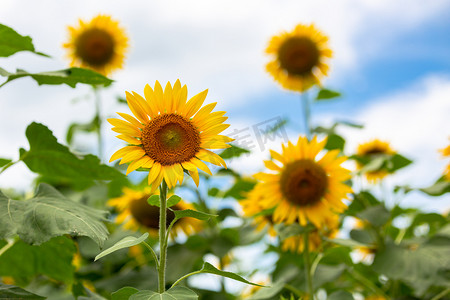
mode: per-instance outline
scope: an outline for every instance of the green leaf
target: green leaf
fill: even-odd
[[[204,262],[202,269],[194,273],[206,273],[213,274],[232,279],[241,282],[251,285],[262,287],[264,287],[265,286],[257,284],[251,282],[236,274],[232,272],[224,271],[219,270],[209,263],[208,262]]]
[[[38,52],[36,52],[30,36],[23,36],[19,34],[11,28],[5,25],[0,24],[0,57],[7,57],[21,51],[27,51],[32,52],[39,55],[49,57],[48,55]]]
[[[419,189],[421,191],[431,196],[440,196],[446,193],[450,193],[450,181],[442,180],[443,181],[438,180],[437,182],[432,185],[428,187]]]
[[[361,243],[354,240],[348,239],[337,238],[333,239],[329,239],[325,238],[327,241],[340,245],[355,248],[366,246],[366,244],[365,243]]]
[[[215,197],[217,196],[220,191],[218,188],[214,187],[208,190],[208,196]]]
[[[111,294],[111,300],[127,300],[131,297],[130,296],[135,294],[139,292],[139,290],[135,288],[131,287],[124,287],[115,292]]]
[[[95,209],[80,203],[75,202],[67,198],[52,187],[43,183],[38,186],[35,196],[31,199],[24,201],[19,201],[10,199],[0,192],[0,239],[10,237],[16,234],[24,241],[31,244],[40,244],[54,237],[68,234],[75,236],[87,236],[92,239],[101,247],[107,236],[108,232],[104,224],[106,212]]]
[[[141,291],[137,293],[132,295],[128,300],[197,300],[198,296],[195,292],[185,287],[174,287],[161,294],[153,291]]]
[[[167,208],[171,207],[175,205],[181,201],[181,199],[180,197],[176,195],[173,195],[167,199]],[[147,201],[149,204],[150,205],[160,207],[160,199],[159,195],[153,195],[149,197]]]
[[[321,89],[318,93],[318,94],[315,100],[327,100],[342,96],[341,95],[341,93],[339,93],[339,92],[327,89]]]
[[[98,180],[110,180],[122,178],[125,176],[117,170],[106,165],[102,165],[97,157],[93,155],[77,156],[70,152],[67,147],[58,143],[56,139],[48,128],[41,124],[32,122],[26,129],[26,135],[30,145],[30,151],[20,149],[20,158],[28,167],[31,171],[45,176],[56,181],[66,182],[71,184],[76,189],[84,189],[92,185]]]
[[[160,196],[158,195],[151,195],[147,200],[148,204],[152,206],[155,206],[160,207]]]
[[[236,158],[244,154],[250,153],[250,151],[246,149],[231,144],[231,147],[228,148],[221,152],[219,155],[220,156],[224,159]]]
[[[22,299],[36,299],[34,300],[42,299],[46,299],[46,297],[44,297],[34,294],[23,289],[19,287],[11,285],[7,285],[2,283],[0,283],[0,299],[13,299],[17,300]]]
[[[115,244],[109,248],[103,251],[95,257],[94,261],[96,261],[101,258],[118,250],[125,248],[131,247],[137,245],[141,243],[147,239],[149,234],[148,233],[144,233],[141,237],[137,238],[133,236],[128,236],[122,239]]]
[[[388,171],[391,173],[395,172],[397,170],[405,167],[412,163],[412,161],[405,157],[399,154],[394,154],[392,157],[391,156],[387,165]]]
[[[8,159],[0,158],[0,168],[10,163],[11,162],[13,161],[10,159]]]
[[[278,281],[273,284],[269,287],[263,287],[259,289],[249,298],[246,300],[258,300],[271,299],[281,292],[283,289],[285,285],[285,281],[283,279],[282,281]]]
[[[328,134],[327,144],[326,142],[325,148],[328,150],[338,149],[342,151],[344,149],[345,143],[345,139],[344,139],[340,136],[336,134],[330,134],[329,136]]]
[[[373,264],[373,269],[377,272],[386,276],[390,279],[397,280],[401,280],[405,282],[415,289],[416,293],[421,296],[432,286],[450,287],[450,282],[448,278],[450,262],[450,239],[447,239],[446,243],[435,244],[428,242],[417,247],[406,247],[401,245],[387,244],[384,250],[376,255]]]
[[[72,68],[55,71],[44,72],[36,73],[29,73],[23,70],[17,70],[16,73],[11,73],[1,68],[0,69],[0,75],[4,77],[8,77],[6,81],[2,85],[1,83],[0,88],[9,82],[19,78],[26,77],[30,77],[34,79],[39,85],[56,85],[65,84],[73,88],[79,83],[88,84],[93,86],[97,86],[101,85],[106,87],[110,85],[114,81],[94,71],[88,69],[78,68]]]
[[[212,217],[217,217],[217,215],[210,214],[202,212],[189,209],[185,209],[187,210],[172,210],[175,215],[175,217],[174,221],[178,220],[184,217],[191,217],[200,220],[206,221],[210,219]]]
[[[320,287],[326,283],[335,281],[345,270],[346,267],[345,264],[335,265],[327,265],[319,264],[315,272],[313,280],[314,289],[316,289]]]
[[[72,265],[73,257],[77,250],[73,240],[66,237],[56,237],[38,246],[29,245],[22,241],[18,241],[10,248],[0,256],[0,276],[11,276],[18,282],[26,283],[33,278],[40,275],[45,275],[54,280],[70,283],[73,279],[75,269]]]
[[[369,207],[363,211],[357,214],[357,217],[363,220],[365,220],[372,224],[372,225],[376,227],[380,227],[387,223],[387,222],[390,218],[390,212],[386,209],[384,205],[380,204],[382,205],[373,206]]]
[[[352,294],[346,291],[340,290],[341,291],[336,291],[330,294],[327,298],[327,300],[353,300],[354,298]]]
[[[313,225],[302,226],[298,224],[292,224],[288,225],[280,226],[277,230],[279,234],[281,240],[283,240],[293,236],[297,236],[301,235],[314,229]]]
[[[366,230],[354,229],[350,231],[350,236],[351,238],[359,243],[361,243],[367,245],[372,245],[376,243],[376,237],[373,233]]]
[[[99,126],[99,120],[98,116],[95,116],[91,122],[87,123],[82,123],[84,124],[77,123],[73,123],[70,125],[66,134],[66,140],[68,144],[71,144],[73,140],[75,133],[80,132],[85,132],[89,133],[93,132],[97,130]]]
[[[238,200],[241,200],[245,198],[245,194],[253,189],[256,184],[257,183],[253,180],[245,179],[243,178],[239,178],[241,179],[237,179],[235,183],[230,189],[226,191],[223,197],[223,198],[230,197],[234,198]]]

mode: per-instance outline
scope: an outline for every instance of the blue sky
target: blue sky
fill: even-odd
[[[208,87],[207,102],[218,101],[217,109],[227,110],[231,129],[244,128],[278,116],[286,116],[302,125],[299,96],[281,89],[263,69],[269,58],[263,53],[271,36],[283,30],[290,30],[298,23],[313,23],[330,37],[330,44],[335,53],[331,63],[331,72],[323,86],[340,91],[344,97],[334,101],[320,103],[313,105],[313,121],[317,124],[329,124],[336,120],[346,120],[366,124],[366,129],[359,131],[343,128],[342,133],[348,138],[347,153],[354,151],[358,143],[377,137],[390,141],[397,150],[417,160],[416,164],[392,179],[392,185],[404,181],[420,184],[429,184],[441,173],[446,162],[440,158],[437,149],[447,146],[450,133],[450,40],[448,36],[450,29],[450,3],[445,0],[438,0],[425,4],[417,0],[385,0],[301,1],[249,0],[244,2],[235,0],[199,0],[191,1],[171,0],[162,2],[134,1],[132,5],[118,1],[95,1],[81,0],[76,3],[44,0],[37,3],[21,0],[3,0],[0,15],[0,22],[12,27],[22,34],[31,36],[37,49],[52,55],[53,59],[42,58],[26,53],[20,53],[6,59],[0,59],[0,66],[10,71],[20,68],[36,72],[66,68],[68,63],[61,45],[67,38],[66,26],[76,24],[78,17],[87,20],[99,13],[109,14],[119,20],[130,36],[131,49],[124,69],[113,74],[114,85],[102,93],[105,114],[112,117],[116,111],[126,111],[127,107],[116,105],[114,98],[132,90],[141,94],[146,83],[174,81],[178,78],[188,85],[190,97]],[[92,102],[85,100],[74,103],[73,99],[91,93],[89,87],[83,86],[73,89],[64,86],[52,87],[39,87],[28,78],[12,82],[0,90],[0,133],[0,157],[17,158],[17,149],[27,145],[24,133],[26,126],[33,120],[48,125],[62,143],[68,125],[73,121],[88,122],[92,116]],[[28,188],[34,175],[19,165],[8,170],[8,176],[0,176],[0,187]],[[231,164],[247,174],[263,169],[262,159],[267,158],[267,151],[257,151],[242,161],[236,161]],[[106,138],[105,150],[107,157],[122,145],[106,125],[103,132]],[[77,139],[78,149],[90,151],[95,142],[95,137],[83,136]],[[290,139],[296,139],[302,128],[290,125],[287,129]],[[450,206],[449,198],[445,197],[439,207]],[[267,147],[280,148],[279,140]]]

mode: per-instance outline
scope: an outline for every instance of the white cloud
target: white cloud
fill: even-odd
[[[346,153],[355,153],[358,144],[366,142],[375,137],[389,142],[395,150],[413,160],[413,164],[401,170],[386,180],[389,186],[409,184],[416,187],[425,187],[431,184],[441,176],[447,162],[441,156],[438,150],[445,147],[449,143],[450,133],[450,78],[442,75],[430,75],[413,84],[404,90],[369,101],[369,105],[365,107],[355,116],[354,121],[365,125],[363,130],[343,128],[341,132],[347,137]],[[406,205],[417,206],[433,210],[443,210],[450,208],[450,197],[446,195],[431,201],[429,197],[419,193],[413,193],[405,198],[402,203]],[[326,116],[320,116],[322,120],[330,119]]]

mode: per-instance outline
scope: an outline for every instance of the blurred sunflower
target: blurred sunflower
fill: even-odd
[[[355,248],[355,249],[361,256],[363,261],[372,262],[374,255],[377,251],[377,249],[376,245],[369,245],[367,246],[360,246]],[[356,229],[364,229],[368,227],[368,223],[360,219],[356,219],[356,221],[354,227]]]
[[[364,300],[386,300],[388,299],[383,296],[377,295],[372,295],[364,298],[366,299]]]
[[[126,91],[126,98],[129,106],[135,117],[124,113],[117,113],[126,120],[116,119],[108,119],[109,123],[113,125],[112,131],[120,133],[117,137],[125,141],[129,144],[112,155],[110,162],[122,158],[119,164],[130,163],[126,174],[139,168],[149,169],[148,183],[154,190],[165,180],[169,188],[175,186],[178,180],[182,184],[184,171],[188,171],[198,187],[199,181],[198,168],[210,174],[211,172],[204,161],[226,168],[226,163],[220,156],[206,149],[221,149],[231,147],[226,143],[234,140],[219,133],[230,126],[223,123],[227,118],[224,111],[212,112],[217,103],[212,103],[201,107],[207,95],[207,89],[193,97],[187,102],[187,88],[185,84],[182,88],[178,79],[173,86],[168,82],[163,92],[160,82],[156,81],[154,90],[147,84],[144,90],[145,99],[137,93],[130,94]]]
[[[266,69],[283,88],[290,90],[302,92],[317,84],[320,85],[321,78],[327,75],[329,67],[326,63],[327,59],[332,57],[332,51],[328,45],[328,37],[319,31],[313,24],[309,25],[298,24],[292,32],[282,32],[280,35],[272,37],[266,50],[266,53],[272,56],[273,60],[266,65]]]
[[[357,156],[367,157],[373,159],[381,155],[391,155],[397,153],[390,147],[389,143],[382,141],[378,139],[374,139],[374,140],[358,145]],[[370,183],[375,183],[387,176],[389,174],[387,170],[381,169],[382,170],[371,171],[365,172],[365,176]],[[358,169],[361,169],[365,166],[359,162],[357,163]]]
[[[308,233],[308,245],[309,251],[315,251],[319,249],[322,242],[322,237],[333,238],[337,237],[338,231],[338,227],[339,223],[338,219],[338,215],[333,215],[330,219],[325,220],[326,226],[319,231],[317,228],[312,231]],[[302,234],[297,236],[292,236],[287,238],[282,241],[282,251],[288,251],[302,253],[304,249],[304,238]]]
[[[69,36],[69,41],[62,46],[68,50],[68,57],[71,61],[71,66],[75,66],[92,69],[106,76],[116,69],[122,69],[126,52],[128,48],[128,38],[124,30],[120,27],[119,23],[107,15],[98,15],[88,22],[79,19],[79,27],[68,26]]]
[[[252,190],[247,194],[246,199],[239,202],[242,208],[245,217],[250,217],[254,218],[254,222],[257,227],[256,230],[260,231],[267,227],[268,227],[268,232],[270,236],[276,236],[276,232],[273,226],[274,225],[273,218],[271,214],[267,215],[257,215],[264,210],[260,203],[264,196],[261,192],[259,187],[260,186],[256,185],[253,190]]]
[[[306,137],[299,137],[297,145],[293,145],[290,141],[286,146],[282,144],[282,153],[270,151],[272,158],[279,162],[281,166],[271,160],[265,161],[265,166],[276,173],[259,173],[254,175],[256,179],[261,180],[260,186],[262,198],[259,202],[264,209],[275,208],[273,216],[274,223],[281,223],[292,224],[298,220],[303,227],[309,221],[319,228],[323,227],[330,218],[336,213],[342,212],[347,206],[341,200],[348,198],[347,194],[352,192],[351,188],[342,182],[350,179],[350,171],[340,166],[345,161],[346,157],[337,157],[340,150],[331,150],[317,160],[318,153],[322,151],[327,139],[318,142],[315,136],[309,143]]]
[[[450,157],[450,145],[445,148],[440,150],[443,156],[446,157]],[[445,171],[444,172],[444,176],[446,180],[450,181],[450,162],[447,166]]]
[[[118,224],[123,224],[124,228],[135,231],[139,230],[148,232],[154,237],[158,237],[159,221],[159,207],[148,204],[147,199],[153,194],[159,194],[159,190],[152,194],[150,188],[146,188],[143,190],[134,190],[124,187],[122,196],[117,198],[110,199],[106,204],[117,209],[118,215],[115,221]],[[173,239],[175,238],[179,232],[183,232],[187,235],[190,235],[201,230],[202,226],[200,221],[196,219],[187,217],[178,220],[174,225],[170,233]],[[188,204],[182,200],[178,203],[170,208],[173,210],[178,210],[193,209],[192,205]],[[175,217],[174,213],[170,210],[167,210],[167,221],[166,226],[168,227]]]

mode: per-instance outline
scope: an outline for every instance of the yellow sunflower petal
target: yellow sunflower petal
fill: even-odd
[[[226,168],[226,164],[224,160],[218,155],[215,153],[205,149],[201,149],[195,156],[201,160],[209,162],[218,166],[222,166]]]
[[[127,169],[126,174],[127,175],[131,172],[141,167],[150,160],[151,160],[148,156],[144,156],[141,158],[136,160],[129,164],[129,165]]]
[[[125,134],[120,134],[122,135],[117,135],[116,137],[123,140],[132,145],[139,145],[143,143],[139,140],[135,138]]]
[[[122,159],[119,164],[122,164],[127,163],[140,158],[146,154],[144,150],[140,147],[136,147],[139,148],[135,150],[124,155]]]
[[[140,149],[140,147],[134,146],[127,146],[125,147],[120,149],[115,152],[111,157],[109,162],[111,162],[118,159],[131,152],[136,150]]]
[[[139,121],[145,124],[148,122],[148,117],[143,108],[142,108],[134,97],[133,95],[132,95],[128,92],[126,92],[126,99],[129,107],[132,112],[137,118]]]
[[[185,107],[184,108],[183,115],[184,115],[188,118],[192,117],[195,113],[199,110],[207,96],[208,90],[203,90],[205,91],[201,92],[193,97],[187,102]]]

